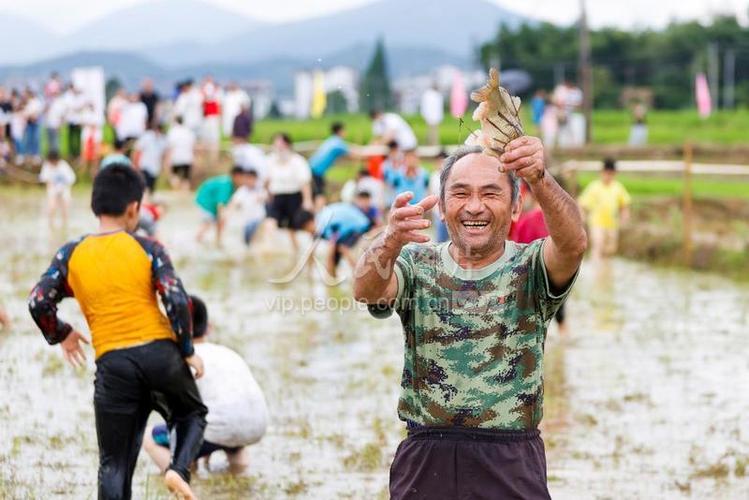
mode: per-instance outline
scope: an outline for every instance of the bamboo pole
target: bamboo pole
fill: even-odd
[[[683,257],[685,266],[691,266],[692,262],[693,248],[692,236],[693,228],[693,206],[692,183],[692,171],[693,149],[691,142],[687,142],[684,146],[684,163],[683,178],[684,182],[683,191]]]

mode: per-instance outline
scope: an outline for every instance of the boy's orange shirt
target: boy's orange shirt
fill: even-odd
[[[188,297],[174,271],[164,249],[156,241],[135,236],[123,231],[87,236],[62,247],[29,298],[29,306],[33,316],[49,343],[53,344],[62,341],[72,329],[68,324],[58,319],[56,304],[65,296],[75,296],[88,323],[97,359],[111,350],[127,348],[161,339],[172,339],[178,343],[184,356],[193,354],[191,338],[192,328]],[[157,291],[161,296],[169,319],[161,312],[156,295]]]

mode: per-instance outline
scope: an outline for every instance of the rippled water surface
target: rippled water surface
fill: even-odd
[[[749,288],[716,276],[651,268],[645,264],[615,260],[599,267],[586,263],[568,305],[569,333],[562,338],[552,325],[546,347],[546,413],[542,432],[546,443],[550,489],[554,498],[749,498]],[[230,346],[244,356],[267,395],[271,420],[266,438],[250,449],[251,467],[246,476],[227,476],[223,457],[214,457],[209,470],[202,466],[193,484],[202,498],[387,498],[387,470],[394,451],[404,433],[395,413],[402,356],[400,325],[395,317],[379,322],[351,303],[349,282],[328,288],[314,268],[284,286],[268,283],[294,267],[287,240],[280,238],[274,242],[275,255],[244,254],[237,229],[231,231],[224,251],[194,245],[194,223],[199,219],[188,198],[170,196],[162,236],[188,289],[206,300],[214,329],[213,340]],[[95,498],[97,456],[92,404],[94,361],[78,373],[63,363],[59,348],[46,345],[25,310],[25,296],[65,235],[49,236],[41,212],[42,190],[0,188],[0,301],[14,320],[13,330],[0,335],[0,498]],[[155,467],[142,455],[134,482],[135,498],[166,498]],[[86,192],[77,195],[68,237],[92,230],[96,221],[88,214]],[[74,300],[63,302],[62,314],[76,326],[86,327]]]

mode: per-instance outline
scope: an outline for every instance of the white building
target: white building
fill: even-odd
[[[481,71],[476,70],[466,71],[451,65],[443,65],[426,74],[401,78],[393,82],[393,89],[396,97],[397,107],[402,114],[418,114],[422,95],[426,90],[435,85],[445,98],[445,102],[449,103],[450,96],[454,75],[457,70],[462,72],[466,90],[469,91],[484,85],[487,76]]]
[[[323,87],[326,94],[338,91],[344,96],[349,112],[356,112],[358,108],[359,92],[358,93],[359,75],[355,69],[345,66],[335,66],[323,72]],[[302,119],[309,118],[314,89],[313,84],[315,71],[300,71],[295,74],[294,85],[294,107],[293,116]]]

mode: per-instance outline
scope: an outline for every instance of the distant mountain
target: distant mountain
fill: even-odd
[[[273,82],[276,92],[281,95],[293,94],[294,74],[298,71],[313,68],[328,68],[339,65],[350,66],[363,71],[374,50],[374,40],[368,44],[357,44],[315,60],[282,57],[241,64],[215,62],[191,64],[174,67],[165,66],[138,54],[114,51],[92,51],[80,52],[52,58],[27,65],[16,65],[0,66],[0,81],[22,82],[26,80],[42,81],[54,70],[67,75],[73,68],[83,66],[102,66],[107,78],[116,77],[129,88],[134,89],[145,75],[152,77],[163,91],[168,91],[175,81],[188,77],[197,78],[210,73],[218,80],[224,82],[231,80],[241,81],[263,79]],[[395,78],[428,72],[441,64],[452,64],[465,67],[469,65],[468,59],[434,49],[415,47],[387,47],[387,62],[391,77]]]
[[[260,22],[197,0],[160,0],[146,2],[122,9],[102,18],[96,19],[65,38],[64,42],[67,49],[127,50],[146,49],[168,44],[207,44],[214,43],[240,33],[249,33],[265,24]]]
[[[487,0],[381,0],[361,7],[321,17],[289,23],[279,26],[266,26],[230,38],[208,47],[203,51],[192,56],[202,60],[208,57],[224,61],[255,61],[283,55],[312,60],[359,43],[370,43],[375,36],[382,36],[391,47],[407,46],[429,48],[465,57],[469,55],[473,46],[494,37],[501,21],[514,26],[527,19]],[[160,59],[156,50],[152,57]]]
[[[51,49],[59,44],[60,38],[40,24],[22,17],[0,12],[0,52],[0,63],[9,64],[26,63],[42,57],[46,57],[51,53]]]
[[[52,71],[58,71],[64,75],[69,75],[74,68],[89,66],[101,66],[107,78],[116,77],[132,88],[147,74],[157,80],[165,80],[172,77],[158,65],[140,56],[128,53],[109,51],[85,51],[52,58],[27,65],[9,65],[0,67],[0,81],[6,81],[19,82],[29,80],[43,81]]]

